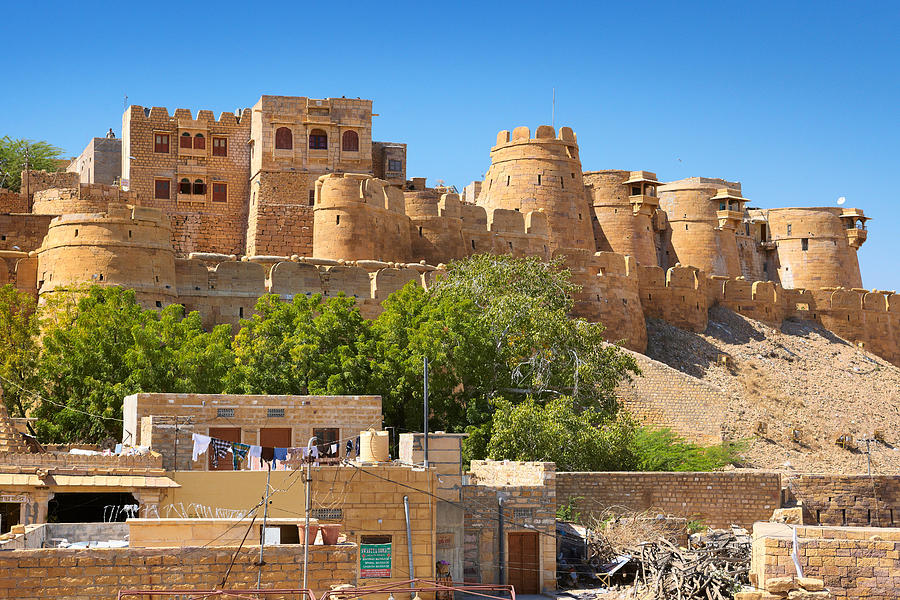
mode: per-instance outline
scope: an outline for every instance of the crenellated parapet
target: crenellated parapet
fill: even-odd
[[[678,327],[698,332],[705,331],[708,320],[708,309],[711,304],[708,288],[708,280],[704,273],[695,267],[686,267],[678,264],[666,270],[659,267],[638,267],[641,302],[646,316],[664,320]]]
[[[497,137],[497,144],[491,149],[491,165],[482,184],[477,204],[489,210],[514,210],[524,213],[541,210],[546,214],[549,230],[550,252],[563,248],[570,248],[594,251],[596,247],[594,243],[590,207],[585,194],[580,158],[575,133],[568,127],[561,127],[557,133],[547,125],[538,127],[533,138],[528,127],[517,127],[511,132],[502,130]]]
[[[116,186],[100,184],[80,184],[73,188],[65,187],[51,188],[34,193],[32,213],[36,214],[61,215],[72,213],[92,213],[105,211],[110,204],[128,204],[134,206],[140,205],[140,201],[136,192],[123,190]]]

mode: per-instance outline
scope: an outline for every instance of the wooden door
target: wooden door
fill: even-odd
[[[516,594],[540,594],[540,582],[539,541],[537,532],[510,532],[507,537],[508,567],[507,583],[514,586]]]
[[[261,428],[259,431],[259,445],[262,446],[276,448],[289,448],[293,446],[292,439],[292,430],[289,428]]]
[[[238,427],[224,427],[214,428],[210,427],[208,435],[211,437],[230,442],[241,442],[241,429]],[[209,456],[208,463],[209,470],[233,470],[233,456],[229,453],[223,458],[218,459],[218,463],[216,467],[213,466],[212,455],[213,449],[211,444],[207,452]]]

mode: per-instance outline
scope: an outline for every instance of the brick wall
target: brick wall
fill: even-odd
[[[621,507],[635,511],[651,510],[689,519],[699,519],[712,527],[727,527],[734,524],[749,528],[755,521],[770,519],[774,509],[780,507],[781,482],[778,474],[758,472],[562,472],[556,474],[557,499],[560,506],[572,501],[584,520],[609,508]]]
[[[847,528],[827,527],[797,527],[800,561],[805,576],[823,579],[826,586],[837,599],[865,598],[875,600],[894,600],[900,596],[900,529]],[[797,576],[791,554],[793,545],[791,528],[785,525],[759,522],[754,528],[751,571],[757,575],[759,586],[763,587],[768,578]]]
[[[621,382],[617,388],[616,394],[622,406],[643,423],[672,429],[689,440],[703,444],[716,444],[722,441],[722,427],[729,398],[723,389],[688,375],[638,353],[630,353],[642,371],[642,376],[636,377],[630,382]]]
[[[314,193],[317,174],[282,172],[263,172],[256,175],[251,183],[251,194],[247,230],[246,251],[248,255],[313,256],[313,209],[309,201],[310,192]]]
[[[832,475],[805,475],[785,475],[784,480],[790,497],[802,503],[804,523],[838,526],[843,525],[865,527],[900,527],[900,476]]]
[[[121,589],[173,588],[211,590],[221,583],[236,547],[203,548],[199,547],[173,552],[171,548],[65,549],[21,550],[0,553],[0,597],[22,600],[114,600]],[[349,544],[338,546],[310,546],[308,585],[318,595],[329,589],[331,585],[356,582],[358,559],[358,546]],[[297,588],[302,584],[303,546],[268,546],[265,551],[265,565],[262,569],[261,586],[265,588]],[[258,570],[259,547],[246,546],[239,551],[228,579],[228,587],[240,589],[255,588]]]

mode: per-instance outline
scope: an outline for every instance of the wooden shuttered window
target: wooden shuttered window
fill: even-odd
[[[170,199],[170,180],[166,179],[156,179],[154,186],[154,198],[159,199]]]
[[[227,183],[212,183],[212,202],[227,202]]]
[[[167,134],[156,133],[154,136],[154,153],[169,153],[169,135]]]
[[[227,138],[221,137],[212,137],[212,156],[227,156]]]

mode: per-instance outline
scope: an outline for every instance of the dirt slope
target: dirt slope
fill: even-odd
[[[871,443],[872,473],[896,474],[900,467],[900,426],[900,369],[873,355],[857,348],[814,323],[790,320],[777,330],[718,306],[710,311],[709,327],[702,335],[684,331],[660,321],[648,321],[648,356],[683,372],[724,388],[730,397],[724,425],[726,438],[751,440],[746,456],[746,467],[803,472],[866,473],[865,443],[857,441],[878,430],[885,441]],[[843,434],[851,435],[858,449],[843,449],[835,442]],[[792,441],[791,429],[798,429],[800,442]],[[718,361],[726,353],[730,359],[727,366]]]

